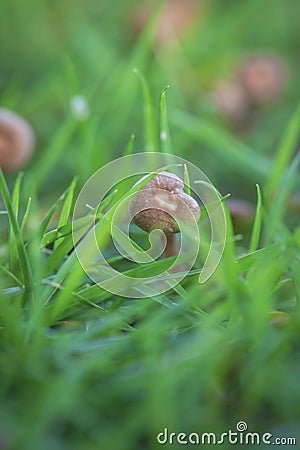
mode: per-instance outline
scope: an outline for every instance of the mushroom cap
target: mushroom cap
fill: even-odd
[[[184,183],[180,178],[173,174],[166,172],[162,172],[156,176],[135,194],[131,200],[129,206],[130,213],[133,218],[133,222],[142,229],[149,232],[155,229],[161,229],[164,233],[169,234],[177,233],[179,229],[176,218],[186,225],[192,225],[194,221],[198,221],[200,216],[200,209],[198,203],[190,196],[184,192]]]
[[[212,97],[215,104],[220,112],[223,116],[231,121],[236,124],[242,123],[246,118],[248,114],[248,100],[244,90],[242,86],[235,80],[228,80],[226,81],[222,81],[217,84],[212,93]]]
[[[259,54],[248,57],[241,65],[238,72],[239,79],[249,99],[256,104],[261,104],[269,102],[278,96],[284,87],[286,81],[287,69],[285,63],[279,56],[271,54]]]
[[[157,26],[155,32],[155,45],[160,48],[172,43],[176,38],[185,34],[195,22],[201,18],[202,6],[198,0],[166,0],[163,4],[158,19]],[[151,15],[155,2],[148,2],[132,13],[133,19],[131,20],[135,34],[140,34],[147,24]]]
[[[4,108],[0,108],[0,166],[4,172],[10,172],[19,169],[29,158],[33,150],[35,140],[33,131],[30,125],[25,120],[15,113]]]

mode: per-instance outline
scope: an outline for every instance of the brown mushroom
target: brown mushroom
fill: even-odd
[[[231,198],[230,198],[226,200],[226,205],[233,221],[239,223],[248,223],[252,221],[254,214],[254,209],[252,204],[247,201],[239,199]]]
[[[177,36],[181,36],[195,23],[195,19],[199,16],[199,6],[202,6],[198,0],[166,0],[162,7],[158,21],[155,36],[155,44],[157,48],[163,47],[168,44],[171,44]],[[141,7],[137,12],[133,14],[133,27],[136,34],[139,34],[147,24],[151,14],[154,3],[150,3]]]
[[[252,55],[243,61],[238,71],[238,78],[249,100],[255,105],[261,105],[269,102],[276,98],[282,91],[286,81],[287,70],[286,65],[282,59],[278,56],[273,54],[259,54],[257,55]]]
[[[233,124],[239,127],[244,124],[248,117],[249,111],[248,100],[243,88],[236,80],[226,80],[218,83],[214,89],[212,93],[212,99],[217,108],[225,119],[226,119]]]
[[[32,128],[25,120],[15,113],[4,108],[0,108],[0,166],[4,172],[11,172],[19,169],[29,158],[32,153],[34,146],[34,134]]]
[[[150,232],[155,229],[160,229],[166,234],[166,246],[164,250],[163,256],[168,257],[177,255],[179,251],[179,244],[175,234],[179,232],[179,227],[175,217],[181,222],[186,225],[190,225],[199,220],[200,214],[200,209],[198,203],[189,195],[184,192],[184,183],[180,178],[173,174],[166,172],[162,172],[156,176],[135,194],[131,200],[129,207],[133,222],[139,227],[147,232]]]

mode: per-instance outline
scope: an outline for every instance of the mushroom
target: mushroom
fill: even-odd
[[[286,81],[287,70],[286,65],[282,59],[278,56],[273,54],[260,54],[256,55],[252,55],[243,61],[238,71],[238,77],[239,81],[250,101],[255,105],[260,105],[268,103],[277,97],[281,93]]]
[[[179,177],[171,173],[165,172],[161,172],[150,181],[135,194],[131,200],[129,206],[130,213],[133,218],[133,222],[140,228],[147,232],[150,232],[155,229],[160,229],[165,233],[166,239],[166,245],[163,254],[165,258],[178,255],[179,249],[179,244],[175,234],[180,231],[177,220],[186,225],[191,225],[200,219],[200,209],[198,203],[189,195],[184,192],[184,183]]]
[[[213,102],[219,111],[237,130],[246,131],[252,118],[253,112],[258,108],[270,102],[280,95],[286,83],[287,73],[287,67],[283,60],[276,54],[255,54],[249,56],[243,60],[235,70],[230,79],[226,79],[218,81],[210,94]]]
[[[195,22],[195,19],[199,18],[199,7],[203,7],[198,0],[166,0],[162,7],[157,25],[155,36],[155,44],[158,49],[172,43],[176,38],[185,34]],[[133,13],[133,26],[135,34],[139,34],[146,26],[151,15],[154,4],[155,5],[154,1],[142,6],[137,12]]]
[[[11,172],[19,169],[29,158],[32,153],[34,145],[34,134],[32,128],[25,120],[15,113],[4,108],[0,108],[0,166],[4,172]]]
[[[214,89],[212,93],[212,99],[214,103],[224,118],[228,119],[228,121],[239,127],[244,124],[249,114],[249,109],[248,100],[243,88],[234,80],[225,80],[218,83]]]
[[[233,221],[239,223],[249,223],[253,218],[254,214],[254,210],[252,204],[244,200],[238,199],[230,198],[226,200],[226,205]]]

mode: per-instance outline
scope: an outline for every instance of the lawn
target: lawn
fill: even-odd
[[[2,0],[0,18],[1,65],[0,78],[0,450],[123,450],[218,446],[225,448],[250,446],[245,437],[253,439],[253,449],[273,444],[278,448],[300,448],[300,178],[299,29],[300,3],[296,0],[227,0],[182,0],[150,1],[125,0],[114,3],[103,0]],[[117,229],[116,239],[111,239],[111,228],[124,212],[143,191],[162,171],[179,175],[183,182],[181,198],[191,196],[198,201],[201,214],[191,228],[183,226],[181,240],[184,255],[178,270],[170,269],[178,252],[148,259],[149,240],[155,250],[162,245],[151,225],[146,232],[135,224]],[[213,238],[213,249],[221,258],[205,278],[203,266]],[[89,237],[93,235],[110,267],[105,271]],[[184,265],[192,252],[196,254],[188,270]],[[200,250],[195,247],[199,234]]]

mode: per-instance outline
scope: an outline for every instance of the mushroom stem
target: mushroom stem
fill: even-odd
[[[163,258],[169,258],[167,257],[177,256],[179,252],[179,243],[176,235],[174,234],[166,234],[166,244],[165,248],[163,252]]]
[[[168,258],[173,256],[177,256],[179,253],[180,247],[178,239],[176,235],[177,234],[166,234],[166,240],[167,238],[165,249],[164,249],[162,257],[164,258]],[[184,264],[177,264],[177,265],[169,270],[170,273],[178,273],[182,272],[186,269],[185,268]]]

